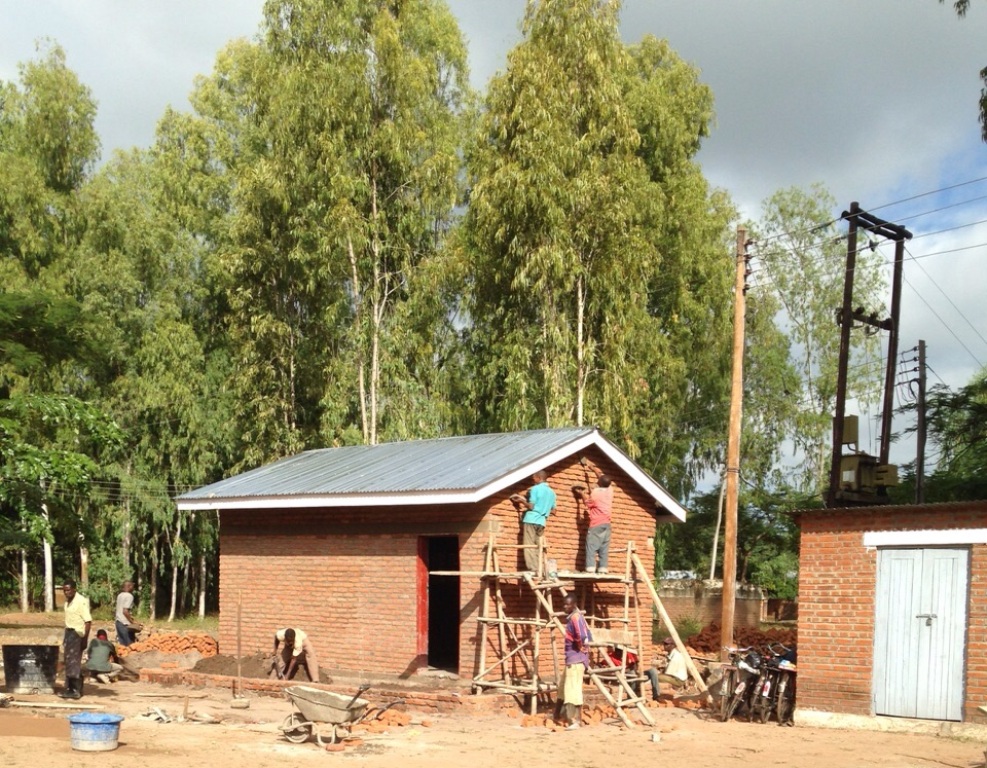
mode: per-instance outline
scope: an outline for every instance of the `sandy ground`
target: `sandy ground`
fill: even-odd
[[[745,766],[804,768],[861,768],[868,766],[931,768],[985,768],[984,743],[927,735],[752,724],[740,720],[722,724],[700,712],[676,709],[651,710],[658,725],[631,729],[605,723],[567,733],[520,726],[520,717],[411,714],[411,725],[390,727],[384,733],[362,734],[362,744],[329,755],[312,740],[300,745],[284,740],[278,726],[291,711],[291,704],[281,697],[250,696],[250,709],[232,709],[229,690],[169,688],[144,683],[120,682],[109,686],[87,682],[84,703],[101,705],[105,711],[125,715],[117,751],[82,754],[71,749],[66,711],[25,708],[0,708],[0,768],[37,768],[60,760],[105,768],[132,768],[137,765],[159,768],[201,768],[242,764],[257,768],[321,765],[334,760],[353,766],[423,768],[464,764],[472,768],[555,765],[583,768],[620,765],[666,765],[678,768],[727,768]],[[57,643],[60,631],[35,624],[33,630],[14,628],[0,619],[0,638],[8,642],[42,642],[49,633]],[[189,714],[209,715],[221,722],[212,725],[181,720],[187,692]],[[156,707],[174,720],[165,724],[141,717]],[[17,701],[65,703],[56,696],[16,696]],[[373,689],[365,696],[373,701]]]
[[[545,728],[521,728],[519,719],[502,715],[466,716],[428,716],[412,713],[412,724],[362,736],[363,744],[329,755],[312,740],[300,745],[285,741],[277,726],[292,709],[286,700],[274,697],[251,697],[249,710],[232,710],[228,691],[213,689],[187,691],[202,698],[189,698],[189,713],[207,713],[223,721],[215,725],[176,721],[163,723],[140,718],[154,706],[176,719],[184,713],[183,689],[123,682],[110,686],[87,683],[85,702],[102,704],[107,711],[125,715],[117,751],[88,754],[72,752],[65,712],[17,708],[0,710],[0,765],[16,768],[34,768],[61,759],[113,768],[146,765],[156,768],[201,768],[244,763],[257,768],[323,764],[328,760],[343,760],[347,765],[416,768],[467,764],[472,768],[557,764],[585,768],[595,766],[661,764],[694,768],[760,765],[817,768],[870,766],[975,768],[984,764],[984,744],[923,735],[750,724],[740,720],[723,724],[687,710],[656,709],[657,727],[628,730],[615,725],[597,725],[572,732],[553,732]],[[61,702],[56,696],[17,697],[20,701]],[[152,698],[139,695],[169,693],[179,698]]]

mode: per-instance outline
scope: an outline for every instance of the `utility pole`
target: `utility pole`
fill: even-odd
[[[739,493],[740,445],[743,386],[743,359],[745,332],[745,297],[749,258],[747,251],[746,229],[738,226],[736,244],[736,266],[734,324],[732,360],[732,378],[725,483],[726,489],[721,627],[721,647],[731,646],[733,642],[736,592],[738,499]],[[728,660],[728,652],[721,651],[724,662]]]
[[[926,345],[924,340],[918,340],[918,386],[917,409],[917,428],[915,498],[915,504],[923,504],[925,500],[924,482],[926,435]]]
[[[852,202],[848,211],[844,211],[842,216],[849,224],[843,301],[839,316],[839,323],[841,327],[836,398],[833,426],[833,441],[827,507],[836,507],[839,500],[848,501],[847,496],[841,492],[841,480],[850,342],[850,332],[854,321],[889,332],[889,348],[883,402],[880,455],[879,462],[885,465],[889,459],[898,337],[900,325],[901,288],[904,241],[913,236],[906,228],[879,218],[861,209],[857,202]],[[860,227],[882,238],[894,240],[896,246],[893,276],[891,317],[880,321],[874,313],[868,314],[861,308],[853,309],[853,287],[857,250],[857,234]],[[848,500],[858,503],[874,503],[879,497],[861,498],[858,493],[855,498],[851,495]]]

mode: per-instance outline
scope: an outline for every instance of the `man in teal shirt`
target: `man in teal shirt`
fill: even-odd
[[[547,519],[556,506],[556,494],[546,481],[547,475],[544,470],[539,470],[533,474],[534,486],[529,489],[526,501],[521,498],[519,506],[525,510],[522,520],[523,538],[523,545],[536,545],[523,549],[526,570],[533,572],[538,572],[539,546],[543,539]]]

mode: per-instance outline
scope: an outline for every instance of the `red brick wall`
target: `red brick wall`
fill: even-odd
[[[391,674],[410,674],[426,663],[417,650],[417,572],[419,535],[457,534],[460,542],[460,570],[481,571],[490,524],[499,525],[498,543],[519,544],[520,521],[508,497],[529,487],[527,480],[480,504],[308,510],[232,510],[221,513],[219,642],[222,653],[235,654],[237,635],[237,599],[242,599],[241,640],[244,654],[270,651],[275,628],[295,625],[310,634],[323,667]],[[623,572],[626,554],[617,552],[632,539],[648,568],[654,558],[649,542],[655,530],[654,502],[594,449],[587,454],[616,481],[610,571]],[[586,511],[578,508],[570,486],[586,481],[577,456],[546,469],[558,497],[558,508],[548,521],[549,556],[557,559],[559,570],[582,569]],[[460,675],[472,678],[478,656],[478,617],[482,591],[479,577],[461,577]],[[518,615],[532,615],[534,600],[528,589],[517,585],[503,587],[509,610]],[[650,660],[651,609],[645,588],[641,588],[639,614]],[[610,612],[623,612],[623,590],[602,586],[595,602],[611,601]],[[508,572],[524,569],[518,550],[501,552],[501,569]],[[546,647],[543,674],[551,674],[551,658]]]
[[[863,534],[867,531],[987,528],[987,501],[916,507],[869,508],[812,511],[801,514],[798,705],[809,709],[854,714],[872,715],[872,680],[877,550],[863,547]],[[968,616],[968,652],[965,687],[964,721],[987,722],[977,706],[987,701],[987,545],[971,546]]]

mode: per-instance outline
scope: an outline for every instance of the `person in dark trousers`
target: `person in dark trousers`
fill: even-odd
[[[131,611],[134,604],[134,582],[128,580],[123,583],[121,591],[117,596],[116,601],[115,626],[118,643],[124,647],[131,645],[133,639],[129,626],[135,623]]]
[[[538,572],[539,547],[543,539],[548,517],[556,506],[556,494],[547,482],[547,473],[543,470],[537,470],[532,477],[534,484],[529,490],[526,498],[516,493],[511,499],[515,506],[523,515],[521,520],[523,533],[522,543],[527,547],[523,550],[526,570],[534,573]]]
[[[62,589],[65,597],[64,614],[65,629],[63,639],[63,646],[65,673],[65,687],[59,695],[63,698],[80,699],[83,694],[82,665],[82,653],[88,642],[92,620],[88,598],[78,593],[76,582],[71,579],[65,581]]]
[[[596,486],[587,492],[586,486],[578,485],[573,488],[577,497],[585,503],[588,519],[588,528],[585,549],[585,567],[587,573],[608,574],[608,557],[611,535],[613,496],[614,490],[610,476],[600,472],[598,468],[584,457],[579,460],[583,467],[593,472],[596,477]]]

